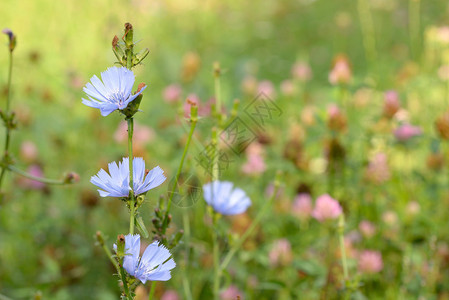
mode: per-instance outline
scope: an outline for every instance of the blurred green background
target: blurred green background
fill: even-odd
[[[170,105],[163,100],[163,89],[172,83],[182,86],[182,100],[194,92],[204,103],[214,95],[212,65],[217,60],[223,69],[222,90],[224,105],[230,110],[234,99],[240,99],[244,108],[255,96],[242,90],[244,79],[249,77],[272,82],[279,93],[281,81],[291,78],[292,65],[298,61],[308,62],[314,74],[302,93],[292,96],[279,95],[276,100],[284,113],[266,129],[274,142],[267,150],[267,172],[257,177],[239,177],[239,167],[246,159],[240,156],[224,176],[244,187],[254,201],[253,214],[265,199],[264,191],[278,169],[286,172],[284,201],[291,201],[300,182],[306,182],[315,188],[315,196],[326,192],[323,173],[299,168],[281,157],[291,133],[291,125],[297,123],[306,104],[315,106],[318,123],[309,129],[304,145],[310,158],[324,158],[322,138],[327,134],[324,123],[326,105],[338,99],[338,90],[329,84],[328,75],[337,54],[344,53],[350,62],[354,79],[347,91],[352,102],[361,90],[369,92],[370,105],[349,115],[349,130],[343,139],[354,170],[346,177],[348,190],[335,192],[348,203],[357,199],[362,189],[373,198],[380,194],[383,200],[376,213],[369,204],[353,215],[348,226],[356,227],[359,220],[369,216],[381,224],[380,211],[391,207],[390,200],[395,199],[395,210],[402,211],[411,197],[420,201],[424,216],[418,223],[405,221],[401,230],[413,229],[425,241],[417,246],[412,243],[416,237],[402,236],[385,246],[383,235],[369,245],[390,252],[389,278],[372,278],[362,289],[364,294],[387,299],[415,295],[448,296],[447,272],[438,273],[442,281],[428,289],[408,290],[409,278],[400,271],[407,267],[400,260],[415,247],[420,247],[419,257],[429,254],[430,237],[447,242],[447,213],[442,213],[432,222],[433,200],[445,199],[446,178],[421,169],[435,136],[433,121],[446,107],[446,84],[437,75],[437,70],[445,61],[445,55],[430,61],[425,35],[429,27],[446,25],[449,15],[448,1],[346,0],[335,1],[313,0],[266,0],[258,2],[224,1],[147,1],[143,0],[123,1],[41,1],[3,0],[0,5],[0,26],[11,28],[17,36],[13,75],[11,108],[19,115],[19,129],[13,132],[11,150],[16,155],[18,167],[25,169],[32,163],[38,163],[47,177],[60,178],[64,172],[73,171],[80,175],[80,182],[71,186],[51,187],[38,191],[22,188],[16,175],[8,173],[4,185],[6,195],[0,206],[0,293],[14,299],[30,299],[39,289],[46,299],[117,299],[119,292],[112,268],[93,237],[97,229],[109,236],[109,244],[127,228],[127,212],[116,199],[99,199],[88,180],[109,162],[126,156],[126,145],[113,139],[122,117],[116,113],[104,119],[97,110],[81,105],[82,88],[94,74],[99,74],[115,62],[110,43],[115,35],[121,36],[124,22],[133,23],[137,49],[149,47],[150,53],[144,64],[135,69],[136,83],[145,82],[148,86],[135,122],[152,128],[155,137],[140,150],[150,168],[160,164],[170,179],[174,174],[181,156],[186,134],[179,111],[181,105]],[[259,236],[254,239],[227,280],[237,283],[250,299],[295,298],[308,289],[307,299],[316,299],[325,277],[317,257],[306,263],[308,254],[281,271],[278,279],[269,268],[266,256],[268,246],[275,237],[289,237],[296,252],[301,253],[318,237],[328,236],[316,223],[305,229],[283,208],[273,211]],[[413,122],[422,126],[426,137],[407,148],[390,148],[395,167],[393,179],[383,187],[366,187],[360,178],[367,159],[359,150],[365,148],[367,133],[380,115],[382,92],[389,89],[398,89]],[[204,202],[200,201],[193,208],[174,208],[174,227],[183,228],[181,215],[188,214],[192,217],[192,279],[195,298],[209,299],[208,279],[211,263],[200,259],[209,250],[208,231],[203,229]],[[194,159],[208,140],[208,120],[199,123],[197,142],[193,143],[185,169],[197,173],[202,181],[208,179],[195,164]],[[0,63],[1,105],[5,106],[8,63],[7,37],[3,36]],[[28,162],[18,154],[24,141],[31,141],[37,146],[38,158],[33,162]],[[149,220],[157,198],[166,191],[168,180],[165,185],[151,192],[143,213]],[[159,286],[158,296],[166,289],[176,289],[181,296],[181,273],[174,269],[172,280]],[[385,147],[397,147],[383,132],[368,147],[375,148],[378,140]],[[247,281],[255,272],[261,286],[253,288]],[[373,28],[367,26],[364,5],[368,5]],[[374,38],[375,52],[371,57],[365,45]],[[175,260],[181,265],[182,251],[174,249]],[[307,280],[298,275],[299,271],[309,270],[311,276]],[[418,19],[410,12],[418,4]],[[320,238],[316,247],[321,250],[325,244]]]

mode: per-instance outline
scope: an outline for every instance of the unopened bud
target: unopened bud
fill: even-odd
[[[11,53],[15,48],[16,46],[16,37],[13,33],[9,28],[6,28],[1,31],[5,34],[8,35],[9,39],[9,49]]]
[[[123,37],[123,39],[127,47],[131,47],[133,44],[133,28],[131,24],[129,23],[125,23],[125,33]]]
[[[67,174],[64,179],[64,183],[69,184],[79,182],[80,178],[80,177],[77,173],[73,172],[71,172]]]
[[[116,48],[119,40],[117,36],[118,35],[115,35],[112,41],[112,46],[115,50]]]
[[[443,115],[436,120],[435,125],[437,131],[439,135],[442,139],[447,140],[449,139],[449,112],[445,112]]]
[[[97,231],[96,234],[96,238],[100,245],[103,246],[104,244],[104,239],[101,232],[99,231]]]
[[[219,77],[221,75],[221,71],[219,62],[214,62],[213,66],[214,74],[215,77]]]

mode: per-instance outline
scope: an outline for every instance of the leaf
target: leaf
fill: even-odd
[[[141,216],[136,216],[135,218],[136,222],[136,225],[139,231],[144,237],[144,238],[148,238],[149,237],[149,233],[148,232]]]

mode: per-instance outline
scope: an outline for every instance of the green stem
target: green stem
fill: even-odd
[[[29,179],[41,182],[47,184],[58,185],[62,185],[66,184],[65,180],[60,180],[50,179],[42,177],[37,177],[30,174],[26,172],[19,169],[12,165],[8,165],[5,169],[7,169],[20,175]]]
[[[192,300],[192,296],[190,288],[189,278],[190,277],[186,275],[188,271],[189,258],[190,246],[190,228],[189,217],[187,213],[186,213],[184,214],[183,215],[183,220],[184,238],[185,248],[184,265],[182,269],[183,274],[182,279],[183,277],[183,286],[185,297],[186,300]]]
[[[122,280],[124,291],[126,296],[129,300],[133,300],[133,299],[129,292],[128,285],[126,280],[126,276],[122,263],[121,263],[119,268],[121,280]]]
[[[112,254],[108,247],[103,243],[102,245],[101,245],[104,251],[109,259],[116,269],[119,274],[120,272],[120,268],[116,260],[114,259]]]
[[[151,300],[153,299],[155,291],[156,283],[156,281],[152,281],[151,287],[149,295],[149,298],[147,299]]]
[[[268,210],[271,204],[274,200],[278,191],[280,183],[278,177],[280,177],[279,174],[276,177],[274,189],[272,197],[264,205],[255,218],[251,225],[248,229],[237,241],[225,257],[220,267],[220,274],[227,267],[234,255],[245,241],[252,233],[261,220]]]
[[[128,141],[129,163],[129,182],[130,190],[129,194],[130,204],[130,234],[134,234],[135,212],[135,197],[133,189],[134,188],[133,179],[133,149],[132,145],[133,139],[133,118],[129,118],[127,119],[128,131]]]
[[[219,179],[219,167],[218,163],[219,155],[219,149],[217,132],[217,128],[213,128],[212,131],[212,137],[213,155],[212,174],[212,181],[215,181]]]
[[[8,119],[9,117],[10,102],[11,94],[12,71],[13,62],[13,58],[12,51],[10,51],[9,60],[8,82],[7,85],[8,92],[7,97],[6,112],[5,114]],[[6,130],[5,141],[3,159],[7,156],[8,151],[10,142],[10,128],[9,124],[6,124],[5,128]],[[2,167],[2,169],[0,175],[0,191],[3,181],[4,175],[6,171],[6,167]]]
[[[197,122],[197,118],[193,118],[191,121],[191,125],[190,130],[186,144],[184,148],[184,149],[180,163],[178,167],[174,182],[171,191],[168,201],[167,208],[164,220],[164,225],[166,225],[168,220],[168,217],[171,206],[172,200],[174,196],[175,192],[183,166],[188,150]],[[162,227],[165,228],[165,226]]]
[[[217,232],[215,228],[216,228],[216,213],[214,212],[212,217],[213,219],[213,254],[214,272],[213,287],[213,291],[214,299],[217,300],[219,299],[220,277],[221,273],[219,258],[219,249]]]
[[[216,103],[216,111],[218,120],[220,121],[222,109],[221,96],[221,91],[220,74],[220,70],[216,70],[218,71],[215,71],[214,82],[214,87]]]
[[[362,31],[364,48],[365,48],[365,53],[367,61],[372,65],[375,62],[377,54],[376,53],[376,47],[374,26],[370,9],[369,4],[367,0],[358,0],[358,12]]]
[[[346,254],[344,240],[344,229],[345,225],[344,214],[342,213],[339,218],[338,226],[339,240],[341,255],[343,271],[344,278],[345,282],[348,278],[348,270]]]
[[[410,41],[410,45],[412,56],[414,59],[418,59],[419,46],[420,22],[420,0],[409,0],[409,27]]]

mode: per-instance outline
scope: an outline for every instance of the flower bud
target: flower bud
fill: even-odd
[[[116,242],[117,247],[116,252],[118,257],[122,258],[125,254],[125,236],[122,234],[121,234],[117,236],[117,244]]]
[[[384,96],[384,100],[383,115],[388,118],[390,119],[391,118],[399,111],[400,107],[400,103],[399,98],[397,92],[393,91],[387,91]]]
[[[16,46],[16,37],[13,33],[9,28],[6,28],[1,31],[5,34],[8,35],[9,39],[9,49],[11,53],[15,48]]]
[[[449,112],[446,112],[436,120],[435,125],[437,131],[440,137],[445,140],[449,140]]]
[[[73,172],[71,172],[67,174],[64,179],[64,183],[69,184],[79,182],[80,178],[80,177],[77,173]]]
[[[123,37],[123,41],[124,41],[126,46],[129,47],[133,46],[133,26],[129,23],[125,23],[125,33]]]

